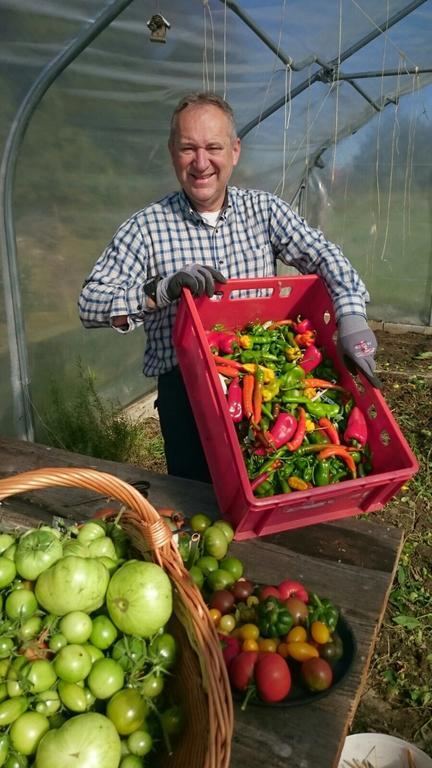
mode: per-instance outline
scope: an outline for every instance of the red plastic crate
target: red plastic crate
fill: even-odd
[[[245,539],[359,514],[380,510],[400,488],[418,470],[418,463],[382,396],[363,376],[353,377],[341,362],[334,342],[336,327],[332,301],[323,281],[317,276],[301,276],[227,281],[216,298],[201,297],[195,300],[186,289],[178,309],[173,337],[179,363],[197,423],[221,514],[234,526],[236,540]],[[373,473],[364,478],[344,481],[334,485],[258,499],[253,495],[234,426],[229,416],[225,397],[212,357],[205,333],[218,323],[230,329],[239,329],[247,323],[294,318],[299,314],[310,318],[318,333],[318,343],[332,360],[342,385],[351,392],[368,420],[368,442],[372,452]]]

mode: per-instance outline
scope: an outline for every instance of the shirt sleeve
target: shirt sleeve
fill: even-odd
[[[128,331],[142,324],[145,299],[143,288],[146,277],[148,256],[142,231],[135,218],[131,218],[120,227],[111,242],[98,259],[92,271],[84,282],[78,301],[79,315],[84,327],[89,328],[111,326],[111,317],[127,315],[129,325],[125,328],[119,328],[120,332]]]
[[[367,290],[359,275],[337,245],[328,241],[320,230],[310,227],[305,220],[295,213],[285,201],[274,196],[270,208],[270,237],[276,257],[286,264],[294,267],[302,274],[318,274],[325,282],[333,302],[336,318],[350,314],[361,315],[366,318],[366,305],[370,298]]]

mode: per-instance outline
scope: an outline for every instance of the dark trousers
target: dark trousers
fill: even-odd
[[[179,368],[176,367],[171,371],[158,377],[158,394],[156,405],[158,410],[167,464],[168,473],[175,476],[206,482],[212,482],[191,407]]]

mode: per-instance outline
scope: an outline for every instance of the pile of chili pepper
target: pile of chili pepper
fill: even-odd
[[[364,476],[372,472],[371,453],[367,442],[368,434],[367,423],[363,413],[355,403],[352,394],[338,383],[337,374],[331,361],[320,346],[317,332],[308,318],[293,319],[249,324],[239,330],[228,330],[217,326],[207,333],[207,339],[226,394],[228,410],[236,430],[253,492],[259,497],[306,490]]]

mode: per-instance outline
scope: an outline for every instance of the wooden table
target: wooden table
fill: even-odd
[[[400,530],[377,523],[370,516],[366,519],[353,518],[232,544],[232,550],[245,564],[248,577],[258,582],[275,583],[287,577],[303,580],[310,589],[335,601],[353,630],[357,645],[357,652],[351,670],[337,687],[325,698],[307,705],[285,708],[250,705],[244,713],[236,706],[236,719],[230,768],[336,768],[346,735],[353,719],[366,678],[368,668],[403,543],[403,535]],[[0,477],[32,469],[48,467],[90,467],[111,473],[129,482],[150,481],[149,500],[156,507],[169,506],[189,516],[199,511],[215,516],[218,512],[212,486],[144,471],[134,466],[101,460],[22,441],[0,439]],[[32,494],[11,497],[0,506],[0,522],[12,512],[51,521],[53,514],[69,518],[87,518],[106,502],[100,500],[87,503],[92,494],[83,489],[48,489]]]

